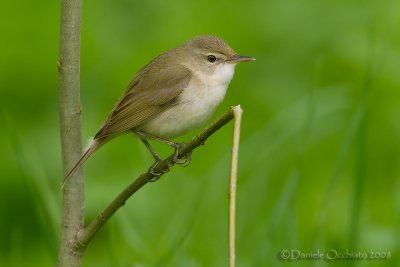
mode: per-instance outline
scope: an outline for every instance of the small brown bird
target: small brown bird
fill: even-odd
[[[149,171],[155,176],[160,175],[154,172],[154,168],[161,159],[149,144],[148,139],[160,141],[174,147],[176,157],[181,144],[169,140],[204,124],[224,97],[229,83],[233,76],[236,63],[256,60],[252,57],[241,56],[234,52],[232,48],[220,38],[213,36],[198,36],[175,48],[165,52],[154,59],[137,73],[120,99],[116,104],[100,129],[89,144],[85,152],[75,165],[65,177],[63,182],[63,186],[75,172],[94,152],[111,139],[128,132],[132,132],[139,137],[152,154],[156,162]]]

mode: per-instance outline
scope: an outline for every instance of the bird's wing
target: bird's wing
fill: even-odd
[[[175,65],[167,68],[143,68],[133,80],[128,87],[127,91],[117,103],[101,128],[96,135],[95,139],[114,136],[141,125],[176,104],[181,93],[187,86],[191,78],[190,71],[181,65]]]

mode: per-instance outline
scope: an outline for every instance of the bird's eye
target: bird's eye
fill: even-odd
[[[217,59],[215,55],[208,55],[207,59],[208,59],[209,62],[214,63]]]

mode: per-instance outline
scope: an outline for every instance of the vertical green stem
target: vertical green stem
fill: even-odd
[[[61,144],[63,167],[63,173],[65,174],[81,156],[82,148],[81,140],[80,103],[80,41],[81,19],[81,0],[61,0],[60,52],[58,64],[59,72],[60,112]],[[60,247],[58,261],[58,267],[68,266],[77,267],[81,265],[82,250],[76,251],[73,245],[79,231],[83,229],[84,217],[84,189],[83,172],[79,169],[69,183],[64,187],[63,194],[63,215],[62,219]],[[60,175],[60,182],[62,178]]]

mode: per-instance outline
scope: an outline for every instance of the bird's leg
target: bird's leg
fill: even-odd
[[[157,166],[162,160],[156,152],[151,146],[149,142],[147,140],[143,139],[141,139],[141,140],[150,152],[154,158],[155,159],[155,163],[148,169],[149,173],[153,175],[153,178],[148,180],[150,182],[154,182],[158,180],[162,174],[163,174],[169,171],[169,167],[168,170],[157,173],[156,174],[155,169]]]
[[[181,164],[185,167],[189,165],[191,161],[191,152],[186,155],[183,161],[179,161],[179,149],[183,147],[185,145],[182,143],[177,143],[160,137],[156,136],[140,131],[136,132],[136,134],[144,138],[156,140],[158,141],[166,144],[173,147],[175,150],[173,160],[174,164]]]
[[[151,146],[149,142],[145,139],[141,139],[141,140],[148,150],[149,150],[156,162],[158,162],[162,160],[157,153]]]

